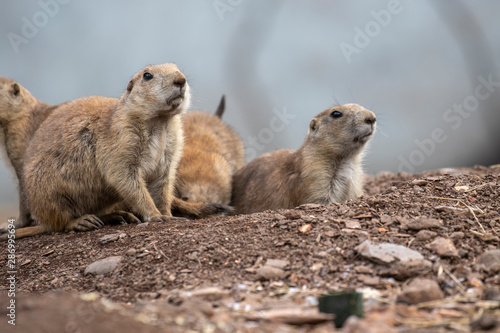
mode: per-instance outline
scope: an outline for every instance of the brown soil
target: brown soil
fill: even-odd
[[[500,272],[478,267],[474,262],[487,250],[500,249],[500,167],[440,170],[417,175],[384,173],[369,179],[364,196],[356,200],[324,206],[310,204],[291,210],[269,211],[254,214],[189,221],[112,226],[85,233],[56,233],[16,241],[16,326],[7,325],[8,285],[2,281],[0,295],[0,332],[7,332],[151,332],[156,331],[177,332],[195,331],[210,332],[325,332],[334,330],[331,321],[317,313],[317,297],[324,293],[353,289],[362,290],[365,298],[365,318],[351,321],[345,331],[376,332],[464,332],[490,329],[500,331],[500,291]],[[374,243],[390,243],[403,245],[419,252],[433,264],[431,270],[406,274],[390,272],[392,265],[379,264],[361,257],[354,248],[367,239]],[[425,277],[437,281],[445,296],[443,300],[417,305],[397,303],[396,298],[403,288],[416,277]],[[122,261],[113,272],[101,275],[84,274],[85,268],[94,261],[110,256],[123,256]],[[457,250],[457,256],[438,255],[427,246],[438,237],[451,238]],[[407,224],[420,218],[441,220],[442,225],[419,232]],[[0,249],[0,281],[7,280],[7,245]],[[281,269],[261,270],[269,259],[278,259]],[[117,233],[114,241],[102,244],[101,237]]]

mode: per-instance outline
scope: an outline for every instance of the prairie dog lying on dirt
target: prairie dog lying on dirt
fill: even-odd
[[[332,107],[323,111],[311,120],[308,133],[305,142],[297,151],[289,150],[280,150],[265,154],[255,159],[236,172],[233,178],[232,203],[238,213],[251,213],[271,209],[292,208],[308,203],[328,204],[356,198],[362,195],[364,177],[361,164],[365,145],[375,131],[376,125],[376,118],[374,113],[356,104],[347,104]]]
[[[224,95],[215,115],[199,111],[193,111],[183,114],[183,121],[185,137],[185,144],[178,171],[176,186],[176,197],[188,202],[197,203],[215,203],[225,205],[229,205],[231,198],[231,183],[233,173],[244,165],[244,150],[242,142],[234,130],[221,120],[224,109]]]
[[[136,221],[138,216],[142,221],[165,221],[170,219],[176,169],[181,155],[183,136],[180,114],[186,110],[190,101],[189,87],[185,77],[174,63],[165,65],[148,66],[136,74],[129,83],[125,92],[121,98],[91,97],[78,99],[55,109],[40,126],[28,146],[21,179],[21,186],[24,190],[28,207],[37,225],[16,230],[16,237],[30,236],[50,231],[84,231],[99,228],[113,215],[119,215],[128,221]],[[129,210],[112,212],[108,211],[117,203],[123,204]]]

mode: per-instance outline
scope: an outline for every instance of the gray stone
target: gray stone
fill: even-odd
[[[422,217],[422,218],[411,221],[408,223],[402,226],[404,229],[415,230],[415,231],[425,229],[439,228],[443,225],[441,220],[439,220],[431,218]]]
[[[494,315],[489,314],[487,313],[483,313],[481,317],[473,322],[472,321],[470,325],[473,331],[492,331],[496,328],[500,326],[500,322],[498,318]]]
[[[381,272],[381,276],[390,276],[395,278],[399,280],[405,280],[412,277],[428,273],[432,270],[432,263],[428,260],[423,259],[419,260],[415,260],[395,262]]]
[[[298,212],[294,210],[289,210],[284,213],[285,218],[292,220],[299,219],[303,216]]]
[[[446,238],[441,237],[437,237],[431,244],[426,245],[426,247],[437,254],[441,257],[458,257],[458,252],[455,246],[451,240]]]
[[[389,243],[373,244],[368,240],[366,240],[356,247],[357,252],[362,256],[378,263],[388,264],[398,261],[424,260],[424,257],[418,252],[410,249],[404,246]]]
[[[104,236],[100,238],[100,243],[104,245],[104,244],[109,243],[115,241],[116,241],[120,238],[120,234],[118,233],[114,233],[116,234],[109,234]]]
[[[132,248],[128,249],[125,253],[126,255],[131,256],[135,256],[137,254],[137,250],[135,248]]]
[[[265,266],[258,268],[256,271],[257,276],[256,277],[257,280],[279,280],[284,278],[288,275],[287,274],[284,270],[270,266]]]
[[[437,233],[433,231],[427,230],[421,230],[416,234],[415,239],[418,241],[426,241],[431,239],[437,236]]]
[[[397,300],[398,303],[415,304],[442,299],[444,295],[437,282],[433,280],[427,279],[417,278],[405,287],[402,292],[398,295]]]
[[[465,236],[465,234],[464,233],[459,231],[460,232],[453,232],[450,236],[451,239],[454,240],[460,240],[464,238]]]
[[[428,181],[427,180],[419,179],[414,179],[411,183],[414,185],[420,186],[424,186],[428,184]]]
[[[186,292],[185,296],[190,297],[194,297],[207,301],[215,301],[223,299],[229,296],[230,296],[230,294],[228,290],[222,289],[218,287],[206,287],[208,288],[203,288],[195,290],[188,292]]]
[[[386,224],[384,225],[388,225],[392,223],[393,222],[393,218],[392,220],[391,216],[384,214],[386,215],[381,215],[380,218],[381,223]]]
[[[478,259],[475,265],[476,269],[481,270],[483,270],[491,274],[496,274],[494,273],[500,272],[500,250],[491,250],[484,252]]]
[[[265,264],[265,266],[269,266],[281,269],[283,269],[290,264],[289,263],[287,260],[275,259],[268,259]]]
[[[350,219],[352,220],[345,220],[344,223],[345,221],[346,228],[351,229],[361,229],[361,226],[359,221],[358,220],[354,220]]]
[[[112,256],[94,262],[88,266],[87,267],[84,272],[85,275],[90,274],[96,274],[94,275],[105,274],[111,272],[117,267],[122,260],[122,256]]]

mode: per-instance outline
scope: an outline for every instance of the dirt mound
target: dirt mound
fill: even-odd
[[[385,173],[369,178],[364,196],[356,200],[324,206],[309,204],[291,210],[269,211],[254,214],[180,222],[114,226],[87,233],[60,233],[16,240],[16,327],[7,324],[8,284],[2,284],[0,300],[4,314],[0,324],[1,332],[42,331],[48,327],[68,327],[82,331],[118,331],[125,327],[143,327],[143,331],[160,327],[167,331],[183,332],[189,330],[218,332],[243,331],[283,332],[304,331],[325,332],[333,329],[330,316],[317,312],[317,297],[324,293],[355,289],[364,293],[365,319],[348,321],[346,330],[443,332],[500,329],[500,250],[500,167],[476,167],[471,169],[447,169],[416,175]],[[0,251],[0,264],[7,268],[7,249],[5,244]],[[0,280],[5,281],[10,275],[5,268],[0,273]],[[88,266],[101,259],[105,261]]]

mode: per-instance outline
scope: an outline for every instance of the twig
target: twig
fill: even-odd
[[[168,259],[166,255],[164,254],[162,250],[158,249],[156,245],[156,242],[154,242],[153,245],[154,249],[167,259]]]
[[[450,325],[455,324],[460,324],[463,326],[468,326],[469,322],[467,318],[463,318],[443,319],[445,318],[429,320],[423,319],[407,318],[398,321],[404,325],[408,325],[414,328],[422,328],[437,327],[441,327]]]
[[[445,267],[441,266],[442,267],[444,272],[448,274],[453,281],[457,284],[460,289],[463,295],[466,289],[460,281]]]
[[[454,198],[450,198],[438,197],[430,196],[427,198],[440,199],[445,200],[456,201],[462,203],[469,211],[473,216],[475,220],[481,229],[484,234],[486,234],[486,231],[482,225],[479,221],[477,217],[472,208],[463,201],[464,200]]]
[[[470,192],[477,189],[481,188],[489,184],[487,183],[483,184],[482,184],[469,189],[464,191],[465,193]]]

